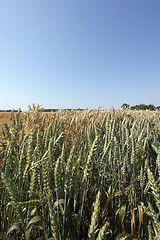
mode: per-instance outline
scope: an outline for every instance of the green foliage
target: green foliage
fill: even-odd
[[[151,104],[147,105],[143,104],[138,104],[140,105],[131,106],[130,109],[133,110],[146,110],[155,111],[156,109],[156,107],[155,106]]]
[[[124,103],[123,105],[122,103],[121,109],[126,110],[128,110],[130,107],[130,105],[126,103]]]

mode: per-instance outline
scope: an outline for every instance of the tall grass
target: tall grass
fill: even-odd
[[[160,232],[160,139],[160,114],[147,112],[110,110],[110,111],[95,110],[75,111],[61,111],[46,115],[42,113],[42,109],[33,105],[25,115],[19,112],[12,117],[12,124],[10,128],[6,122],[3,127],[3,140],[1,157],[0,180],[0,231],[3,236],[9,239],[84,239],[114,239],[120,233],[132,234],[142,239],[158,239]]]

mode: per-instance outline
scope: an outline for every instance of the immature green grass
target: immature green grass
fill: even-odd
[[[117,239],[125,235],[127,239],[134,239],[133,235],[140,239],[157,239],[160,234],[160,130],[160,113],[118,110],[103,110],[65,111],[61,110],[51,114],[43,114],[40,106],[33,105],[26,114],[18,113],[12,115],[12,125],[3,124],[3,136],[1,136],[1,143],[0,194],[0,237],[2,233],[7,239],[56,239],[60,240],[75,239],[106,239],[110,240],[115,239],[118,234],[122,233]]]

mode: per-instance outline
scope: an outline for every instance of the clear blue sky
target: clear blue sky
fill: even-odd
[[[98,108],[99,105],[105,108],[119,108],[124,102],[133,105],[142,103],[149,104],[160,105],[160,0],[29,0],[25,1],[19,0],[0,0],[0,85],[1,89],[0,96],[0,109],[21,108],[26,111],[28,105],[35,103],[43,104],[43,108]]]

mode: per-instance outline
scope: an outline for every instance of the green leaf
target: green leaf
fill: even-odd
[[[23,230],[20,224],[18,223],[14,223],[9,229],[7,233],[7,236],[11,231],[16,230],[20,232],[23,232]]]
[[[26,228],[26,230],[30,229],[32,226],[36,224],[40,221],[41,221],[41,217],[37,215],[38,216],[33,217],[28,224]]]
[[[40,216],[36,216],[32,218],[28,224],[26,228],[25,235],[25,240],[29,240],[30,234],[31,231],[33,226],[36,225],[37,225],[38,222],[41,221],[41,217]]]
[[[25,231],[25,240],[29,240],[31,230],[33,229],[31,228]]]
[[[123,222],[126,212],[126,207],[127,206],[123,205],[120,210],[119,215],[119,219],[121,223],[122,226]]]

